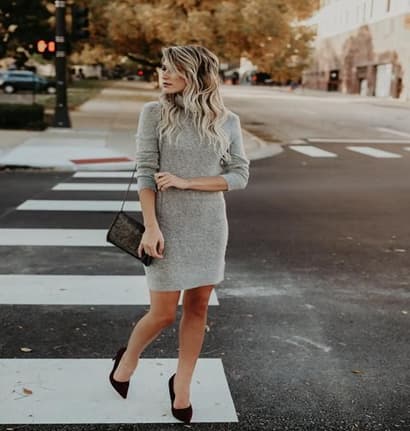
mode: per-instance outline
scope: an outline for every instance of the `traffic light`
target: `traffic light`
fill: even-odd
[[[41,39],[42,40],[38,40],[36,44],[38,53],[42,54],[43,58],[47,60],[49,60],[53,58],[55,54],[56,48],[55,41],[48,41]]]
[[[72,41],[89,38],[90,34],[88,27],[89,25],[89,8],[85,7],[81,7],[76,5],[73,5],[71,10],[72,14],[72,20],[71,37]]]

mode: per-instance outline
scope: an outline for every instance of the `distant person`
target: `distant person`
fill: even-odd
[[[232,74],[232,83],[233,85],[237,85],[239,80],[239,73],[236,71],[235,70]]]

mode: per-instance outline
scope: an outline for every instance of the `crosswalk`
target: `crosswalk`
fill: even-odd
[[[122,201],[104,200],[105,201],[89,200],[41,200],[31,199],[25,201],[16,208],[17,210],[42,211],[97,211],[116,212],[120,208]],[[139,201],[126,201],[124,205],[124,211],[135,212],[141,211],[141,206]]]
[[[112,358],[22,358],[0,357],[0,424],[159,423],[179,422],[171,415],[167,385],[169,376],[176,370],[177,360],[174,353],[155,358],[141,358],[136,371],[133,375],[129,394],[126,400],[118,396],[109,384],[108,375],[113,365]],[[53,195],[54,191],[68,192],[71,200],[45,199],[29,199],[17,206],[15,211],[30,218],[30,227],[20,227],[0,226],[0,247],[4,249],[20,247],[30,247],[37,251],[41,247],[53,247],[57,258],[60,250],[94,247],[93,253],[101,253],[108,248],[121,254],[112,244],[106,241],[107,228],[101,230],[101,222],[94,228],[74,228],[33,226],[36,215],[47,214],[47,222],[55,224],[54,215],[59,214],[94,214],[99,211],[113,215],[120,207],[127,184],[110,182],[108,180],[129,179],[132,172],[119,172],[77,171],[67,180],[51,188],[48,193]],[[117,267],[115,274],[97,274],[87,275],[76,273],[65,266],[63,273],[27,274],[23,267],[21,272],[0,274],[0,307],[22,305],[34,307],[83,306],[133,306],[146,308],[150,301],[145,275],[120,274]],[[200,358],[196,366],[191,387],[191,402],[195,406],[192,422],[238,422],[238,418],[226,376],[222,358]],[[125,211],[141,212],[140,202],[126,201]],[[216,288],[210,297],[209,306],[219,306]],[[84,192],[98,191],[93,200],[84,200]],[[116,200],[104,200],[105,193],[118,193]],[[81,183],[81,178],[92,178],[95,183]],[[184,298],[181,294],[179,306]]]
[[[345,146],[340,146],[341,150],[345,150],[372,158],[383,159],[403,158],[410,150],[410,146],[398,146],[392,151],[381,150],[372,146],[356,145],[349,145]],[[304,155],[311,158],[336,158],[346,156],[340,152],[329,151],[328,149],[321,148],[328,142],[316,139],[319,145],[322,141],[322,146],[320,147],[316,145],[302,144],[292,144],[285,147],[290,150]],[[335,143],[339,143],[337,140]]]

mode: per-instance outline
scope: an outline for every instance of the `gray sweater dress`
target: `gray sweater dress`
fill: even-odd
[[[220,175],[227,181],[228,191],[246,188],[249,176],[249,161],[245,154],[239,117],[230,111],[224,127],[230,137],[230,147],[231,161],[222,163],[220,158],[210,145],[201,144],[190,113],[184,114],[184,127],[176,142],[177,146],[169,146],[166,136],[159,141],[157,127],[160,117],[160,101],[145,102],[139,118],[136,136],[137,190],[149,188],[156,192],[155,206],[158,223],[164,238],[164,247],[163,258],[154,258],[150,266],[144,266],[148,288],[157,291],[177,291],[205,285],[216,285],[224,280],[225,256],[228,239],[228,225],[224,195],[223,191],[184,190],[171,187],[163,191],[157,191],[154,173],[165,171],[182,178]]]

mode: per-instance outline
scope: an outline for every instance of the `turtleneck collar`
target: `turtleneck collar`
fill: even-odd
[[[179,92],[175,97],[175,101],[177,105],[183,108],[184,107],[183,98],[181,94]]]

